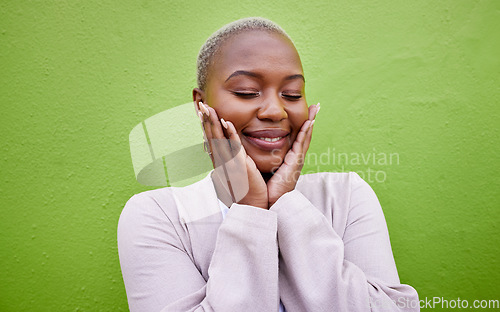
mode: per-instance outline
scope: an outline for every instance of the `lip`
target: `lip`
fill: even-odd
[[[247,140],[261,150],[270,151],[278,149],[282,149],[287,143],[287,139],[290,133],[289,131],[281,129],[264,129],[262,130],[248,131],[244,131],[243,134],[246,140]],[[277,138],[280,137],[282,138],[278,140],[273,142],[266,141],[259,138]]]

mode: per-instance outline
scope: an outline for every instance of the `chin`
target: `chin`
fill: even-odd
[[[281,152],[280,155],[276,154],[275,155],[271,155],[268,157],[259,157],[253,158],[255,157],[250,156],[254,161],[256,165],[258,170],[262,173],[274,173],[279,167],[283,163],[284,157]]]
[[[260,165],[261,164],[256,164],[258,170],[262,173],[272,173],[277,169],[274,169],[280,166],[272,166],[268,163]]]

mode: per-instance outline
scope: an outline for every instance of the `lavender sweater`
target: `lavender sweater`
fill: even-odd
[[[164,311],[204,311],[257,312],[278,311],[280,298],[287,312],[304,311],[343,311],[347,312],[368,311],[419,311],[417,292],[410,286],[400,283],[391,248],[385,219],[378,200],[371,187],[356,174],[352,173],[320,173],[301,176],[294,191],[285,194],[268,210],[246,205],[233,204],[224,219],[210,176],[192,185],[181,188],[163,188],[134,195],[127,203],[120,217],[118,228],[118,249],[130,310],[147,312]]]

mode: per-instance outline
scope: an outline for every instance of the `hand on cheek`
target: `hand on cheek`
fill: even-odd
[[[301,170],[304,164],[305,155],[309,147],[312,135],[314,120],[320,109],[319,103],[316,105],[311,105],[309,108],[309,116],[302,126],[291,148],[285,156],[284,161],[274,174],[267,184],[268,197],[269,201],[269,207],[273,205],[282,195],[295,189],[295,186],[300,175]]]
[[[214,174],[222,186],[220,189],[225,189],[230,197],[232,202],[254,206],[267,209],[271,206],[284,194],[294,189],[304,163],[305,154],[308,150],[312,135],[314,119],[320,108],[319,104],[310,106],[307,119],[302,126],[291,148],[286,154],[283,162],[266,184],[252,157],[248,156],[243,146],[233,123],[229,121],[219,120],[217,113],[213,108],[201,103],[200,108],[200,117],[210,146],[211,156],[215,169]]]
[[[212,108],[200,102],[199,105],[199,114],[206,137],[210,147],[210,154],[214,167],[214,172],[213,177],[217,192],[221,200],[227,199],[226,204],[237,203],[268,209],[268,197],[266,184],[254,162],[246,153],[233,123],[219,118],[216,111]]]

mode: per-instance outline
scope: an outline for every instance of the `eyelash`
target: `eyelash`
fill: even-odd
[[[287,98],[292,101],[297,101],[301,99],[302,97],[302,95],[287,95],[283,94],[281,95]]]
[[[254,98],[258,96],[260,94],[257,92],[233,92],[233,94],[239,97],[246,98]]]
[[[245,98],[247,99],[254,98],[260,95],[260,93],[258,92],[233,92],[233,94],[239,97]],[[291,95],[283,94],[281,95],[291,101],[297,101],[301,99],[302,97],[302,95]]]

